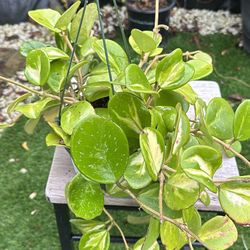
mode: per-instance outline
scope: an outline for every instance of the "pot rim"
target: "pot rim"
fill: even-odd
[[[155,13],[155,10],[144,10],[136,8],[131,7],[131,5],[129,5],[126,1],[126,6],[128,10],[138,13],[153,14]],[[176,0],[167,0],[171,2],[165,7],[163,7],[159,9],[159,13],[161,13],[169,10],[173,8],[176,3]]]

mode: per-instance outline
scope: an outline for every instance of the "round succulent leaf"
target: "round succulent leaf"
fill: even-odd
[[[214,250],[222,250],[227,249],[233,245],[236,240],[237,240],[238,236],[237,230],[234,224],[230,218],[226,216],[216,216],[208,221],[204,224],[202,226],[200,231],[198,235],[200,239],[204,242],[209,249]]]
[[[184,99],[189,103],[193,105],[195,104],[198,98],[198,96],[193,89],[189,84],[185,84],[185,85],[179,88],[174,90],[176,92],[183,96]]]
[[[32,10],[28,12],[28,14],[31,18],[32,19],[39,24],[55,32],[60,32],[60,29],[55,28],[55,26],[58,20],[61,16],[59,12],[51,9],[40,9],[36,10]]]
[[[149,35],[144,32],[137,29],[133,29],[131,32],[131,37],[130,35],[129,41],[133,49],[135,43],[137,48],[138,46],[140,53],[138,54],[141,54],[151,52],[155,50],[157,46],[157,45],[154,39]],[[135,51],[137,52],[136,49]]]
[[[57,21],[55,25],[55,27],[61,30],[66,30],[70,22],[71,22],[77,11],[77,10],[81,3],[81,1],[77,1],[69,7],[60,17]]]
[[[7,108],[7,113],[10,114],[14,111],[18,104],[29,98],[29,97],[33,95],[30,93],[26,93],[18,97],[12,102],[11,102]]]
[[[208,54],[204,52],[200,51],[199,51],[193,55],[194,60],[195,59],[198,59],[206,62],[210,64],[212,64],[212,57]]]
[[[99,99],[106,97],[108,97],[111,89],[111,85],[110,82],[102,81],[103,82],[98,82],[88,83],[86,84],[84,93],[88,101],[93,102]]]
[[[124,175],[125,180],[128,182],[129,186],[133,188],[134,189],[140,189],[145,187],[150,184],[151,180],[151,178],[146,168],[146,166],[142,155],[141,152],[136,152],[130,156],[128,164],[125,172]]]
[[[164,111],[157,107],[153,107],[149,110],[151,114],[151,127],[155,129],[161,133],[164,138],[167,133],[168,132],[165,124],[163,119],[163,115]]]
[[[129,155],[129,151],[127,139],[120,127],[108,119],[94,115],[90,115],[79,122],[76,128],[75,128],[71,137],[71,154],[75,164],[79,170],[81,172],[86,176],[94,181],[105,184],[114,183],[123,175],[127,165]]]
[[[205,206],[209,206],[210,202],[210,197],[206,191],[204,189],[200,194],[200,199],[201,201]]]
[[[109,102],[108,107],[109,112],[111,119],[121,127],[128,137],[133,137],[138,138],[138,136],[141,132],[144,127],[149,127],[151,123],[151,118],[150,113],[146,106],[140,98],[132,94],[124,92],[120,92],[115,94]]]
[[[171,152],[175,155],[189,140],[190,136],[190,123],[188,118],[186,114],[182,109],[180,104],[176,106],[177,112],[177,116],[176,120],[175,129],[173,136],[172,143],[172,148]]]
[[[52,89],[51,90],[57,93],[59,93],[62,89],[64,86],[66,78],[68,64],[61,60],[55,60],[57,61],[53,61],[50,65],[50,71],[49,76],[47,82],[48,86]]]
[[[25,57],[27,56],[29,52],[33,50],[43,48],[48,46],[44,43],[39,41],[33,40],[30,41],[25,41],[21,44],[20,49],[20,53]]]
[[[45,141],[47,146],[65,146],[61,137],[54,132],[52,133],[50,133],[46,135]]]
[[[111,40],[105,39],[106,43],[106,45],[109,57],[110,66],[114,69],[116,73],[124,72],[125,69],[128,65],[128,58],[125,52],[121,46],[115,42]],[[105,51],[103,46],[103,42],[100,38],[100,40],[96,40],[92,45],[92,46],[94,50],[98,55],[102,61],[103,62],[106,64],[107,63],[106,60]]]
[[[102,230],[104,231],[88,233],[83,235],[80,240],[79,245],[79,250],[88,250],[92,249],[97,250],[108,250],[110,245],[110,236],[109,231],[105,230]]]
[[[90,220],[100,215],[101,215],[104,205],[104,195],[101,190],[100,185],[95,183],[86,181],[82,176],[78,173],[69,183],[66,188],[66,196],[68,205],[71,211],[78,217],[88,220]]]
[[[193,206],[192,206],[188,208],[183,210],[182,212],[183,214],[183,220],[187,225],[189,229],[190,230],[195,234],[197,235],[201,227],[201,217],[199,213],[195,207]]]
[[[202,60],[198,59],[192,59],[187,62],[187,64],[193,67],[194,71],[194,73],[192,77],[192,80],[197,80],[205,77],[209,75],[213,72],[213,66],[212,64]]]
[[[160,172],[162,165],[164,161],[165,151],[165,146],[164,139],[160,132],[155,129],[148,127],[149,128],[144,128],[142,133],[141,133],[139,138],[141,151],[147,168],[149,174],[152,179],[152,180],[157,181],[158,177],[158,173]]]
[[[96,3],[89,3],[86,7],[82,24],[80,32],[78,41],[78,45],[83,46],[83,45],[85,42],[90,36],[90,34],[98,15]],[[79,26],[80,21],[82,16],[83,8],[81,8],[77,13],[74,18],[71,24],[70,31],[70,35],[71,41],[75,41],[77,34]]]
[[[152,184],[142,190],[137,196],[138,200],[148,207],[158,212],[159,212],[159,185],[157,184]],[[170,209],[164,202],[163,205],[163,214],[166,216],[174,219],[183,217],[182,216],[182,213],[183,212]],[[151,212],[145,209],[144,209],[147,213],[152,215],[155,216]]]
[[[224,140],[233,138],[233,131],[234,113],[231,107],[227,101],[222,98],[218,97],[212,99],[209,103],[207,107],[206,113],[205,120],[209,133],[214,136],[220,139]]]
[[[184,151],[181,157],[181,166],[185,173],[191,178],[201,183],[211,190],[211,191],[216,193],[217,189],[215,185],[212,180],[212,178],[214,174],[221,165],[222,163],[222,156],[220,152],[211,147],[203,145],[197,145],[189,148]]]
[[[131,64],[126,68],[125,73],[125,83],[127,88],[132,91],[142,93],[148,93],[150,94],[157,93],[157,92],[153,90],[146,76],[143,71],[138,65],[134,64]]]
[[[144,237],[140,239],[134,244],[133,249],[134,250],[142,250],[143,244],[144,246],[145,238],[146,237]],[[160,247],[157,241],[155,241],[148,250],[160,250]]]
[[[176,107],[177,104],[180,103],[184,112],[187,112],[189,108],[189,104],[183,97],[183,96],[175,91],[173,91],[161,90],[159,93],[159,98],[158,96],[154,96],[154,104],[157,106],[169,106]]]
[[[187,177],[185,173],[181,172],[181,173],[177,172],[169,177],[165,183],[164,188],[164,200],[168,207],[174,210],[180,210],[185,209],[195,204],[199,197],[199,183],[194,180]]]
[[[46,53],[50,61],[60,59],[64,60],[68,60],[69,58],[69,56],[63,51],[58,48],[54,47],[42,47],[41,49]]]
[[[25,76],[30,83],[41,86],[45,84],[49,76],[50,70],[50,64],[48,56],[42,49],[37,49],[29,52],[26,59],[26,65],[25,70],[24,72]]]
[[[91,220],[85,220],[77,218],[75,219],[71,219],[70,222],[72,224],[83,234],[99,231],[105,228],[105,222],[101,221]]]
[[[21,113],[30,119],[36,119],[40,117],[42,112],[48,108],[49,107],[59,104],[59,103],[56,99],[56,101],[53,99],[49,97],[43,99],[41,99],[33,103],[30,103],[19,105],[14,108],[14,110]]]
[[[241,179],[242,182],[238,181],[232,181],[224,183],[219,186],[219,199],[222,209],[238,224],[246,225],[250,225],[250,183],[245,181],[250,181],[250,176],[240,176],[242,177],[237,177],[237,179]]]
[[[160,225],[160,237],[163,244],[166,248],[170,250],[181,249],[188,241],[186,234],[173,224],[169,222],[165,221]],[[183,222],[182,219],[177,219],[177,221],[181,223]]]
[[[170,90],[174,90],[182,87],[189,82],[192,78],[194,74],[194,69],[192,65],[185,63],[184,64],[184,72],[181,74],[179,79],[178,80],[166,79],[161,85],[160,83],[160,87],[161,89]]]
[[[71,135],[73,131],[73,130],[81,120],[87,117],[91,114],[95,114],[95,110],[94,109],[90,103],[86,101],[81,101],[71,105],[68,107],[66,107],[65,111],[63,111],[61,118],[61,126],[64,131],[68,134]]]
[[[234,136],[237,140],[242,141],[248,140],[250,137],[250,100],[244,100],[239,106],[237,109],[235,113],[234,124]]]
[[[185,68],[184,63],[182,57],[182,51],[181,49],[177,49],[172,52],[166,56],[158,63],[156,70],[156,78],[157,82],[161,85],[164,83],[170,83],[178,81],[181,78],[185,71]]]
[[[107,119],[111,119],[109,115],[108,109],[106,108],[95,108],[95,113],[99,116]]]

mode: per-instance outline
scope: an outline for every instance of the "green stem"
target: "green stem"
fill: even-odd
[[[112,223],[115,227],[116,225],[116,227],[120,233],[124,243],[126,250],[129,250],[129,247],[124,234],[122,230],[118,224],[116,222],[110,213],[104,208],[103,209],[104,213],[107,215],[111,222],[111,225]]]

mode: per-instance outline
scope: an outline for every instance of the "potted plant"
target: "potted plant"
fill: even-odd
[[[196,240],[210,250],[228,249],[237,240],[237,230],[234,223],[250,225],[250,176],[243,176],[217,181],[212,180],[214,173],[220,168],[223,154],[240,157],[249,168],[250,162],[240,153],[242,141],[250,139],[249,121],[250,111],[250,100],[244,100],[234,112],[225,99],[219,97],[212,99],[207,106],[190,87],[189,81],[202,78],[212,72],[212,61],[210,56],[201,51],[183,52],[178,48],[170,53],[162,53],[163,49],[159,47],[161,36],[158,32],[157,16],[154,31],[132,30],[129,40],[131,46],[140,58],[139,64],[131,64],[123,48],[112,40],[101,40],[92,36],[91,29],[97,15],[96,4],[89,4],[86,9],[82,25],[79,30],[79,20],[83,10],[77,12],[79,0],[62,15],[52,10],[37,10],[29,13],[31,18],[55,33],[57,46],[31,42],[25,42],[20,51],[26,58],[25,77],[36,89],[1,76],[1,79],[23,88],[27,93],[10,104],[8,112],[17,111],[29,118],[24,128],[31,134],[40,119],[44,118],[51,128],[51,132],[46,137],[46,144],[67,147],[79,172],[66,187],[66,195],[69,207],[76,216],[72,221],[83,233],[79,246],[80,249],[108,249],[110,242],[109,230],[116,226],[123,237],[125,249],[130,249],[122,230],[104,206],[104,193],[116,195],[115,190],[135,200],[150,217],[148,233],[135,244],[133,249],[160,249],[157,240],[159,236],[167,249],[179,249],[187,243],[192,250],[192,242]],[[221,206],[227,215],[214,217],[202,225],[200,216],[194,205],[199,198],[204,204],[209,205],[209,198],[207,190],[218,194]],[[77,41],[76,54],[72,53],[73,67],[68,70],[68,78],[72,81],[66,81],[72,41]],[[195,108],[195,118],[190,120],[186,113],[189,105]],[[32,103],[20,104],[20,102],[32,96]],[[103,213],[107,215],[105,222],[97,218]],[[75,39],[78,28],[80,33],[80,40]]]
[[[134,27],[135,28],[142,30],[152,30],[154,27],[155,10],[154,8],[155,4],[155,0],[138,0],[140,1],[132,0],[127,0],[126,3],[127,10],[128,14],[128,22],[129,28],[131,31]],[[159,3],[159,23],[167,25],[169,24],[170,11],[174,6],[176,1],[174,0],[160,0]]]

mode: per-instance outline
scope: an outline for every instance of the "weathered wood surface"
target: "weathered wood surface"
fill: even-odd
[[[46,188],[46,196],[48,200],[52,203],[59,203],[64,204],[66,203],[65,196],[64,192],[66,184],[70,181],[75,174],[71,160],[69,155],[66,150],[62,147],[56,147],[55,152]],[[192,86],[200,97],[201,97],[207,102],[212,98],[220,95],[220,91],[217,83],[209,81],[198,81],[190,83]],[[224,157],[222,166],[216,173],[214,177],[215,180],[219,180],[228,178],[234,176],[238,176],[239,174],[235,158],[230,158]],[[136,202],[129,198],[114,198],[107,196],[105,198],[105,205],[124,206],[137,206]],[[200,210],[221,211],[217,196],[216,194],[210,193],[211,202],[209,206],[207,207],[198,201],[195,206]],[[189,115],[192,116],[193,110],[189,111]]]

